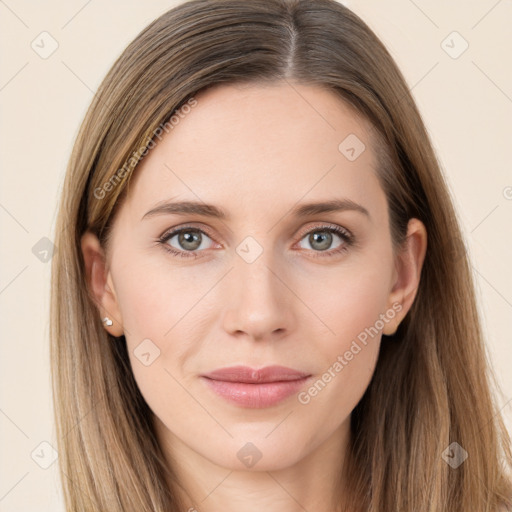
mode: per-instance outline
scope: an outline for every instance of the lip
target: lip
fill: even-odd
[[[259,369],[255,369],[245,366],[236,366],[218,369],[200,376],[210,389],[228,401],[242,407],[253,408],[263,408],[275,405],[300,390],[312,375],[307,373],[281,366],[274,365]]]

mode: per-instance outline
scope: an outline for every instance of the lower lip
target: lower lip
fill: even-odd
[[[275,405],[292,395],[299,392],[303,387],[309,378],[307,377],[295,380],[263,383],[256,384],[215,380],[203,377],[202,378],[213,391],[227,400],[241,407],[254,408],[263,408]]]

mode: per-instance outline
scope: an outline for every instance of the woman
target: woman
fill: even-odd
[[[160,16],[128,46],[103,81],[82,125],[70,161],[59,214],[53,263],[51,345],[58,444],[67,509],[71,511],[283,510],[390,511],[497,511],[512,506],[510,441],[494,399],[471,273],[455,212],[426,131],[404,79],[381,42],[355,14],[333,0],[192,0]]]

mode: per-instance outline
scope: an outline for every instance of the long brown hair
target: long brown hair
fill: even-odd
[[[428,231],[428,246],[415,302],[394,336],[384,337],[373,379],[351,418],[351,437],[343,494],[349,511],[392,512],[419,510],[426,512],[496,512],[500,506],[512,506],[510,441],[492,391],[498,387],[490,368],[475,298],[473,279],[457,217],[425,127],[399,68],[378,38],[360,18],[335,0],[191,0],[165,13],[141,32],[116,61],[99,88],[81,126],[68,166],[56,229],[56,253],[52,262],[51,353],[54,399],[60,468],[68,512],[170,511],[184,510],[169,482],[177,483],[156,439],[149,410],[133,378],[124,340],[110,337],[101,325],[96,304],[88,292],[79,238],[89,229],[106,244],[113,219],[144,149],[155,142],[166,122],[200,90],[217,84],[283,81],[313,84],[329,88],[371,123],[379,166],[378,175],[388,201],[392,239],[396,248],[404,241],[408,219],[420,218]],[[457,442],[469,456],[458,468],[448,464]]]

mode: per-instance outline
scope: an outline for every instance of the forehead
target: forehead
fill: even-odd
[[[343,196],[359,201],[378,192],[379,187],[376,177],[375,158],[366,121],[359,116],[334,92],[318,86],[280,82],[276,84],[240,84],[216,86],[195,95],[197,105],[182,112],[173,127],[146,156],[138,167],[130,187],[132,195],[137,195],[137,204],[149,204],[172,197],[236,204],[246,208],[248,202],[267,209],[277,199],[294,202],[307,195],[309,199]]]

